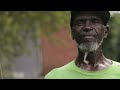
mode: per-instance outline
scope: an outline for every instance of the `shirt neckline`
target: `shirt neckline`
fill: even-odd
[[[73,67],[76,71],[82,73],[80,74],[91,75],[100,75],[105,74],[111,71],[112,71],[113,66],[114,62],[112,61],[113,64],[107,68],[103,70],[95,71],[88,71],[80,68],[75,65],[75,60],[74,60],[70,63],[73,63]]]

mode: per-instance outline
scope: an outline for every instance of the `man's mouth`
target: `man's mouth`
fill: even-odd
[[[96,37],[92,35],[85,35],[81,37],[83,42],[92,42],[96,40]]]
[[[83,38],[90,39],[95,38],[95,36],[92,36],[88,35],[86,36],[81,37]]]

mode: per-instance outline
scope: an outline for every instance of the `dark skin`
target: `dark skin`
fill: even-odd
[[[102,19],[96,15],[92,13],[88,12],[84,12],[86,13],[83,13],[74,18],[73,23],[73,25],[71,27],[73,39],[80,45],[82,43],[95,42],[96,40],[99,45],[100,43],[99,48],[95,51],[91,51],[89,52],[88,50],[88,54],[86,59],[89,63],[86,64],[84,61],[84,58],[85,52],[80,50],[80,48],[78,48],[78,56],[75,62],[76,66],[77,66],[82,69],[90,71],[97,71],[105,69],[112,65],[112,61],[106,58],[105,57],[103,54],[102,50],[101,41],[105,39],[103,38],[106,38],[108,34],[109,30],[109,29],[108,25],[104,25]]]

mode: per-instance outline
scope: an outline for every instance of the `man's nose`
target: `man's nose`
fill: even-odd
[[[93,24],[89,21],[86,21],[85,25],[83,29],[83,31],[88,32],[92,30],[93,30],[92,25]]]

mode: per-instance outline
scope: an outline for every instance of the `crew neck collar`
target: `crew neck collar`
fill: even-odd
[[[91,75],[100,75],[105,74],[111,71],[112,71],[113,66],[114,62],[112,60],[112,65],[111,65],[107,68],[102,70],[96,71],[88,71],[80,68],[75,65],[75,60],[74,60],[70,63],[73,63],[73,67],[76,71],[82,73],[80,74]]]

